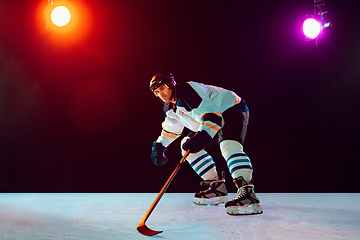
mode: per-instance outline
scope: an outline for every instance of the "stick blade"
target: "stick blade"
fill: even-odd
[[[140,223],[137,227],[137,231],[142,234],[147,236],[151,236],[164,232],[162,231],[156,231],[152,230],[145,225],[144,223]]]

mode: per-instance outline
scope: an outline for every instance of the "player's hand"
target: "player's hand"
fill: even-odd
[[[195,153],[200,151],[205,148],[209,145],[211,144],[212,140],[211,136],[205,131],[201,131],[199,132],[198,132],[183,144],[182,148],[186,151],[190,149],[190,153]]]
[[[158,166],[160,166],[166,163],[168,160],[164,153],[166,152],[166,149],[161,143],[153,142],[152,152],[151,154],[151,158],[154,164]]]

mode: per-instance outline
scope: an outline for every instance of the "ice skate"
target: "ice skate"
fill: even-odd
[[[214,205],[225,204],[228,200],[227,196],[228,194],[225,184],[225,179],[223,178],[224,179],[214,180],[206,180],[201,182],[200,185],[207,188],[206,190],[196,193],[195,196],[194,203],[200,205]]]
[[[259,204],[260,202],[255,193],[254,188],[253,182],[252,180],[248,183],[242,178],[244,177],[240,177],[234,180],[234,182],[238,189],[236,198],[230,201],[229,201],[225,204],[226,210],[226,212],[230,215],[245,215],[260,214],[264,212]]]

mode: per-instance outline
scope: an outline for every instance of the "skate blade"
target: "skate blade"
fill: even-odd
[[[198,205],[202,205],[209,206],[224,205],[228,200],[227,196],[222,196],[220,197],[215,197],[207,199],[203,198],[196,198],[194,199],[194,203]]]
[[[256,204],[246,205],[241,207],[237,206],[231,207],[227,207],[226,210],[227,214],[232,215],[245,215],[262,214],[263,212],[263,211],[261,207],[258,203],[254,203]]]

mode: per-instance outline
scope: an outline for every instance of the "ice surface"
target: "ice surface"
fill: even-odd
[[[193,204],[193,193],[165,193],[161,200],[146,222],[147,226],[154,230],[161,230],[165,232],[151,237],[144,236],[137,232],[136,227],[156,197],[158,193],[125,193],[103,194],[60,194],[0,194],[0,239],[8,240],[25,239],[23,240],[70,239],[76,240],[85,239],[157,239],[219,240],[228,239],[328,239],[360,239],[360,194],[356,193],[258,193],[264,213],[260,215],[248,216],[230,216],[226,214],[224,206],[200,206]],[[230,193],[229,199],[235,198],[235,193]]]

